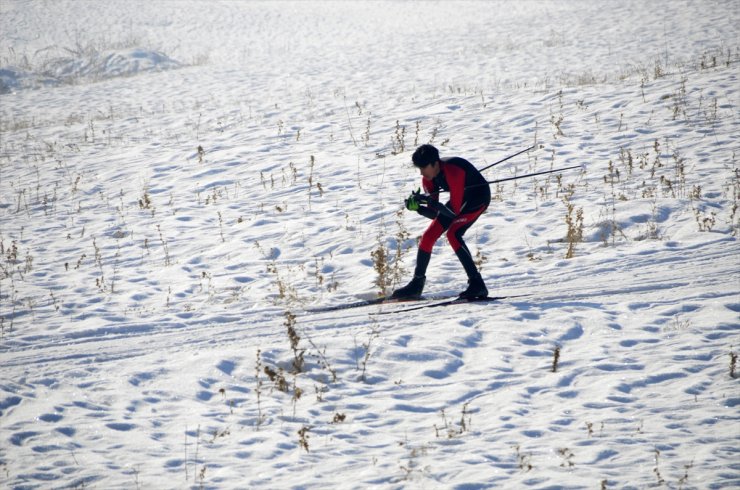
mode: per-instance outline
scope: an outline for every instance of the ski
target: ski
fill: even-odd
[[[397,304],[423,302],[438,300],[445,300],[456,299],[456,297],[439,296],[435,296],[416,298],[392,298],[388,296],[384,297],[381,297],[349,303],[345,303],[305,310],[309,313],[321,313],[338,311],[376,305],[387,304]]]
[[[504,299],[511,298],[511,296],[506,296],[492,297],[479,298],[460,298],[458,297],[443,299],[441,301],[416,305],[405,308],[401,308],[373,313],[373,315],[385,315],[389,314],[410,312],[422,309],[431,308],[444,307],[462,304],[477,303],[486,303],[497,302]]]
[[[376,305],[392,304],[408,305],[408,307],[374,312],[373,315],[381,315],[411,311],[427,308],[450,306],[458,304],[475,303],[488,303],[513,298],[522,297],[528,295],[516,295],[512,296],[504,296],[466,299],[462,299],[457,296],[423,296],[420,298],[395,299],[390,297],[381,297],[349,303],[346,303],[305,310],[309,313],[321,313],[338,311]]]

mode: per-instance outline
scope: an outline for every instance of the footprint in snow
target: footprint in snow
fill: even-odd
[[[433,369],[424,371],[422,374],[431,378],[439,380],[444,379],[452,375],[458,371],[460,367],[464,364],[462,360],[458,359],[453,359],[455,360],[448,361],[443,368],[439,370]]]
[[[633,388],[644,388],[650,385],[659,384],[668,381],[687,377],[687,374],[679,372],[675,372],[671,373],[665,373],[657,375],[649,376],[647,378],[630,383],[623,383],[616,387],[617,390],[623,393],[627,394],[631,393]]]
[[[659,340],[651,338],[652,339],[628,339],[620,341],[619,345],[623,347],[633,347],[638,344],[643,343],[653,344],[659,342]]]
[[[10,440],[11,443],[16,446],[22,446],[27,441],[32,439],[40,434],[39,432],[26,431],[24,432],[18,432],[11,435]]]
[[[122,423],[109,423],[105,426],[113,430],[124,432],[127,432],[132,430],[136,428],[136,424]]]
[[[229,360],[221,360],[216,366],[216,368],[228,376],[232,376],[231,375],[236,367],[236,362]]]
[[[76,434],[77,430],[75,428],[69,427],[60,427],[55,429],[55,431],[68,437],[72,437]]]
[[[402,335],[395,340],[395,344],[402,347],[407,347],[413,336],[409,335]]]
[[[50,414],[43,414],[38,417],[39,420],[45,422],[52,423],[56,423],[62,420],[63,416],[59,414],[54,414],[48,413]]]
[[[477,331],[459,339],[452,339],[450,343],[454,346],[467,349],[474,348],[478,347],[481,343],[482,339],[482,334],[480,331]],[[456,355],[462,356],[462,352],[458,352]]]
[[[561,336],[558,340],[560,342],[575,340],[581,337],[584,332],[582,326],[579,324],[570,328],[566,333]]]
[[[524,436],[532,438],[539,438],[543,436],[545,432],[538,430],[525,430],[521,432]]]
[[[19,396],[11,396],[0,401],[0,416],[3,416],[6,410],[12,407],[16,406],[20,404],[22,400]]]

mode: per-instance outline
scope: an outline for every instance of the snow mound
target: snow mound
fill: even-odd
[[[131,76],[142,72],[155,71],[161,71],[180,67],[181,64],[162,53],[138,48],[123,50],[114,50],[94,53],[90,56],[80,56],[56,60],[51,63],[45,74],[61,80],[90,79],[104,79],[125,76]]]
[[[58,81],[41,76],[14,66],[9,66],[0,68],[0,94],[5,94],[27,88],[38,87],[44,85],[53,85],[58,83]]]
[[[19,90],[76,83],[97,81],[119,77],[132,76],[145,72],[156,72],[179,68],[184,65],[161,52],[140,48],[98,51],[94,50],[83,51],[65,50],[67,55],[51,59],[38,69],[24,69],[14,66],[0,67],[0,93],[8,93]]]

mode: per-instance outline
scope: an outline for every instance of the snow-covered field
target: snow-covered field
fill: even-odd
[[[740,91],[740,18],[737,1],[411,2],[59,1],[3,0],[0,7],[0,482],[2,488],[424,488],[484,489],[489,488],[740,488],[740,369],[733,360],[740,351]],[[378,295],[380,278],[391,288],[410,279],[418,237],[429,222],[403,209],[402,200],[421,183],[409,159],[414,147],[428,141],[481,167],[535,144],[533,150],[485,172],[491,180],[578,164],[582,169],[493,185],[494,202],[467,236],[493,296],[511,296],[499,302],[403,311],[410,305],[385,305],[319,313],[310,310]],[[465,287],[465,275],[446,242],[436,245],[425,291],[434,296],[454,295]],[[378,257],[385,253],[388,271],[381,277]]]

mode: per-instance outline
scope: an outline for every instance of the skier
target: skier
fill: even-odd
[[[427,269],[435,242],[445,232],[451,246],[461,263],[468,277],[468,288],[458,296],[463,299],[487,298],[488,291],[468,249],[463,239],[463,235],[487,208],[491,201],[490,188],[482,174],[468,161],[459,157],[450,157],[440,158],[438,150],[433,145],[426,144],[417,148],[412,157],[413,164],[418,168],[422,177],[422,185],[426,194],[422,194],[418,191],[412,193],[405,201],[406,208],[433,220],[422,236],[417,255],[414,277],[407,285],[394,291],[391,297],[397,299],[414,299],[420,297],[424,288]],[[448,191],[451,197],[445,206],[439,202],[439,191]]]

